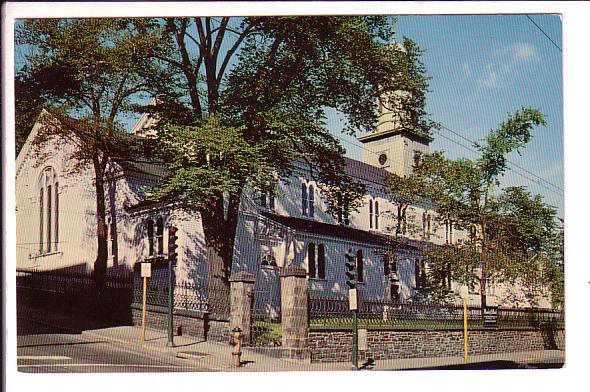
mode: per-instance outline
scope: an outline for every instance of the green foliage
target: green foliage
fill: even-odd
[[[208,243],[225,243],[228,250],[238,214],[232,211],[246,186],[263,189],[275,179],[286,180],[294,172],[293,160],[305,167],[317,182],[332,214],[341,215],[358,208],[364,191],[362,184],[344,175],[344,149],[327,127],[326,108],[333,108],[348,119],[344,131],[350,134],[371,130],[376,122],[380,96],[402,90],[411,92],[410,105],[416,126],[427,133],[429,124],[424,120],[424,99],[427,83],[423,65],[419,62],[420,48],[407,38],[401,46],[394,44],[393,19],[386,17],[311,17],[171,18],[150,21],[151,31],[161,35],[159,50],[152,57],[153,65],[160,67],[165,78],[146,78],[157,100],[151,110],[158,113],[157,140],[173,174],[160,185],[154,195],[169,197],[189,209],[199,211],[205,218],[205,233]],[[221,164],[218,154],[234,157],[231,164]],[[219,211],[229,205],[230,213]],[[185,154],[191,149],[190,160]],[[223,256],[231,257],[231,250]]]
[[[269,160],[283,150],[284,141],[276,140],[268,140],[253,146],[244,139],[243,129],[222,126],[217,118],[212,118],[200,126],[186,126],[166,127],[159,136],[161,149],[159,153],[169,162],[168,167],[171,173],[160,186],[155,189],[153,195],[154,199],[171,199],[182,204],[185,209],[195,212],[207,208],[216,195],[225,194],[239,196],[246,182],[254,188],[268,187],[275,178]]]
[[[114,157],[126,157],[134,153],[135,142],[124,132],[120,121],[121,115],[130,110],[133,99],[139,99],[148,86],[144,82],[144,73],[159,72],[147,59],[158,43],[157,37],[147,33],[145,21],[128,19],[98,19],[29,19],[18,25],[16,33],[17,44],[30,46],[32,50],[19,74],[24,86],[30,88],[28,94],[38,97],[53,107],[51,115],[44,115],[41,119],[43,123],[33,143],[37,147],[38,159],[42,158],[42,147],[50,140],[65,140],[75,147],[70,158],[75,162],[74,169],[78,170],[88,164],[92,166],[95,178],[97,239],[98,249],[93,271],[99,288],[102,283],[107,265],[107,237],[104,175],[110,159]]]
[[[455,227],[467,230],[470,236],[462,245],[438,249],[429,254],[435,281],[438,276],[444,276],[445,271],[450,271],[456,281],[470,284],[479,283],[483,301],[487,279],[517,281],[528,289],[531,300],[542,285],[560,284],[547,279],[559,279],[554,265],[555,259],[547,249],[552,246],[557,229],[555,208],[545,204],[540,195],[533,196],[523,187],[510,187],[498,192],[500,180],[507,168],[507,155],[514,150],[519,152],[530,141],[534,127],[546,124],[543,116],[537,109],[523,108],[513,114],[486,138],[486,143],[475,145],[482,154],[477,160],[462,159],[452,160],[445,157],[443,151],[424,156],[416,170],[416,175],[424,179],[440,218],[454,223]],[[544,273],[543,269],[550,269],[553,273]]]

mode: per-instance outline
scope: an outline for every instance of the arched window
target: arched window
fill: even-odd
[[[59,188],[56,174],[52,167],[46,167],[42,172],[39,181],[39,253],[44,254],[57,251],[58,245],[59,222],[58,218],[59,212]]]
[[[40,189],[39,198],[39,212],[40,210],[39,219],[39,253],[42,254],[44,253],[44,211],[45,207],[44,200],[44,189],[42,188]]]
[[[426,275],[425,262],[417,257],[416,257],[414,261],[415,267],[415,276],[416,288],[419,289],[424,288],[426,285]]]
[[[313,218],[314,216],[314,194],[315,196],[314,187],[311,185],[309,185],[309,190],[308,194],[309,202],[309,217]]]
[[[154,253],[154,225],[152,220],[148,219],[146,223],[147,227],[148,245],[148,255],[153,257]]]
[[[390,274],[390,260],[389,253],[385,253],[383,256],[383,263],[384,271],[384,275],[387,276]]]
[[[373,227],[373,199],[369,200],[369,221],[370,225],[369,225],[372,230]]]
[[[54,245],[55,243],[54,248],[57,252],[59,240],[59,184],[56,180],[54,187]]]
[[[315,244],[311,242],[308,246],[308,250],[307,254],[308,258],[308,273],[310,278],[316,278],[316,271]]]
[[[164,246],[163,235],[164,229],[163,220],[160,216],[157,220],[156,225],[156,232],[157,250],[157,254],[161,256],[164,252]]]
[[[321,243],[318,247],[318,253],[317,266],[318,278],[321,279],[325,279],[325,246]]]
[[[375,201],[374,204],[374,215],[375,229],[378,230],[379,228],[379,208],[378,201]]]
[[[363,254],[362,250],[359,249],[357,252],[357,281],[360,282],[364,282],[363,269],[364,271],[363,258]]]
[[[301,189],[302,195],[301,193],[302,203],[302,214],[305,216],[307,216],[308,199],[307,192],[307,187],[305,183],[302,183]]]

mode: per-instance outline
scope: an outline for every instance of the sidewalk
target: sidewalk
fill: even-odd
[[[163,355],[172,357],[183,358],[193,365],[212,371],[342,371],[351,370],[351,364],[346,362],[332,363],[310,363],[304,360],[280,359],[257,353],[245,348],[242,355],[242,367],[238,368],[231,367],[231,345],[209,341],[200,341],[196,338],[188,336],[174,336],[175,347],[167,347],[167,336],[166,331],[146,330],[146,341],[141,343],[141,328],[129,326],[123,326],[82,332],[90,336],[98,337],[127,345],[135,350],[152,352],[156,355]],[[394,370],[426,370],[467,365],[468,368],[480,369],[487,368],[486,364],[499,365],[510,363],[511,365],[522,364],[516,367],[528,368],[528,364],[544,363],[558,366],[564,362],[564,352],[557,350],[545,350],[541,351],[533,351],[470,356],[465,364],[463,357],[439,357],[386,360],[378,360],[365,368],[369,370],[377,371]]]
[[[141,341],[141,328],[132,326],[109,326],[87,329],[71,318],[62,318],[52,315],[52,320],[44,319],[42,311],[28,311],[27,318],[51,325],[62,325],[61,329],[68,329],[94,339],[100,339],[123,345],[126,349],[142,354],[173,358],[197,368],[210,371],[351,371],[351,362],[323,363],[311,363],[307,360],[275,358],[255,352],[247,347],[243,349],[242,360],[242,367],[236,368],[231,365],[231,345],[224,343],[209,341],[203,341],[191,336],[174,336],[175,347],[167,347],[167,331],[146,329],[146,341]],[[469,356],[466,364],[462,356],[377,360],[363,367],[360,361],[359,366],[367,370],[379,371],[392,370],[410,370],[451,369],[456,367],[477,369],[511,367],[527,368],[531,364],[542,364],[558,367],[565,362],[565,351],[553,350],[543,350],[541,351],[532,351]]]

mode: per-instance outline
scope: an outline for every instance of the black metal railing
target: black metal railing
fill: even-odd
[[[462,306],[450,306],[426,304],[404,303],[394,303],[390,301],[374,299],[359,301],[358,308],[358,316],[360,325],[371,327],[389,328],[436,329],[459,329],[463,327],[464,310]],[[563,312],[549,309],[521,309],[499,308],[495,325],[499,328],[542,328],[547,325],[556,328],[563,328],[564,320]],[[331,328],[348,327],[352,325],[352,313],[349,309],[348,298],[309,298],[309,311],[310,327],[327,327]],[[467,314],[468,323],[473,328],[484,327],[483,314],[481,307],[467,307]]]
[[[255,290],[253,293],[252,316],[252,345],[257,346],[275,347],[281,345],[282,333],[281,323],[280,304],[277,306],[272,306],[270,302],[263,299],[269,299],[272,294],[270,290]]]

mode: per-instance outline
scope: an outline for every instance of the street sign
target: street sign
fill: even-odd
[[[358,302],[357,289],[349,289],[349,310],[357,310],[358,308]]]
[[[151,263],[141,263],[141,277],[146,277],[150,278],[151,276]]]
[[[498,321],[498,307],[486,306],[483,311],[483,323],[484,327],[493,328],[497,327]]]

